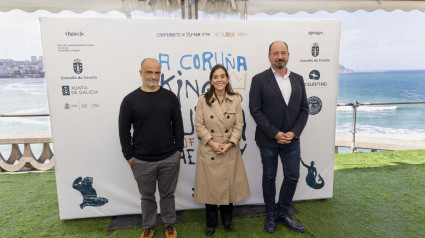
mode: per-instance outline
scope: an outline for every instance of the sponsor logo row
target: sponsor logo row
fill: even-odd
[[[65,103],[64,104],[64,110],[95,110],[101,107],[99,103],[93,103],[91,102],[87,103],[83,102],[73,103],[67,102]]]

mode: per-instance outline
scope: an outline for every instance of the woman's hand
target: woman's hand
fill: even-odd
[[[213,150],[216,154],[222,154],[222,149],[220,148],[224,145],[219,143],[218,143],[214,141],[211,139],[208,142],[208,144]]]
[[[215,142],[211,139],[208,142],[208,144],[213,150],[216,154],[220,154],[223,155],[234,145],[230,142],[225,144],[222,144]]]
[[[233,144],[229,142],[230,143],[224,144],[220,144],[220,148],[223,155],[233,146]]]

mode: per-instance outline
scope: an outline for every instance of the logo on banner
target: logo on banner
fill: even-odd
[[[313,43],[313,45],[311,51],[313,57],[317,57],[319,54],[319,47],[318,43]]]
[[[73,64],[74,72],[77,74],[81,74],[83,71],[83,66],[80,59],[75,59]]]
[[[321,31],[316,31],[312,30],[308,32],[308,35],[312,36],[315,35],[319,36],[323,34],[323,32]]]
[[[317,70],[312,70],[309,74],[309,79],[315,80],[319,80],[320,78],[320,72]]]
[[[308,98],[309,111],[309,115],[315,115],[319,113],[321,111],[322,107],[322,102],[320,98],[315,96],[313,96]]]
[[[313,161],[311,161],[310,166],[304,163],[304,162],[301,158],[301,162],[303,166],[307,168],[308,172],[307,176],[306,177],[306,182],[308,186],[314,189],[322,189],[325,183],[323,179],[320,174],[317,173],[317,169],[314,166],[315,162]]]
[[[70,90],[69,86],[62,86],[62,92],[63,96],[69,96],[70,94]]]
[[[88,87],[84,85],[76,86],[71,86],[65,85],[67,86],[62,86],[62,92],[63,96],[78,95],[92,95],[99,94],[99,91],[96,89],[88,88]]]
[[[314,81],[305,82],[305,86],[311,88],[323,88],[327,86],[327,82],[325,81],[319,80],[321,77],[321,75],[319,71],[317,70],[312,70],[309,74],[309,79],[313,80]]]
[[[64,33],[66,34],[65,35],[69,37],[79,36],[80,37],[84,36],[84,33],[80,31],[81,32],[72,32],[68,31]]]
[[[80,192],[83,197],[83,201],[80,205],[81,210],[82,209],[87,206],[92,206],[97,207],[105,205],[108,201],[108,198],[98,197],[96,191],[93,187],[93,178],[91,177],[86,177],[83,179],[82,177],[78,177],[78,178],[74,180],[72,187]]]

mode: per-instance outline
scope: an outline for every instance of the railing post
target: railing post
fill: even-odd
[[[353,115],[352,132],[352,138],[351,149],[351,153],[354,153],[356,149],[355,146],[355,141],[356,125],[356,116],[357,108],[359,105],[358,101],[356,100],[355,100],[352,105],[353,109]]]

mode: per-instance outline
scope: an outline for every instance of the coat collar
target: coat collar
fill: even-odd
[[[280,99],[284,102],[287,107],[288,105],[284,99],[282,93],[275,77],[274,72],[271,67],[270,68],[268,71],[267,79],[269,79],[269,80],[272,85],[274,92],[278,94]],[[292,91],[289,102],[290,101],[291,101],[295,91],[296,90],[295,85],[296,84],[295,80],[293,76],[291,78],[291,71],[288,70],[289,76],[288,76],[291,83],[291,87]]]
[[[281,92],[278,84],[272,69],[271,66],[267,72],[267,76],[266,78],[270,83],[271,85],[274,93],[278,94],[279,98],[283,101],[282,102],[286,104],[286,103],[283,97],[282,92]]]
[[[231,101],[231,102],[237,97],[236,93],[235,95],[231,95],[227,94],[226,95],[225,103],[227,101]],[[213,95],[209,101],[210,103],[215,102],[218,100],[214,94]]]
[[[225,100],[221,105],[218,103],[218,99],[217,99],[214,94],[213,96],[210,100],[211,104],[211,110],[220,121],[226,125],[226,123],[230,120],[226,120],[225,115],[229,110],[229,107],[234,103],[232,103],[238,95],[234,94],[236,95],[226,95],[226,99]]]

